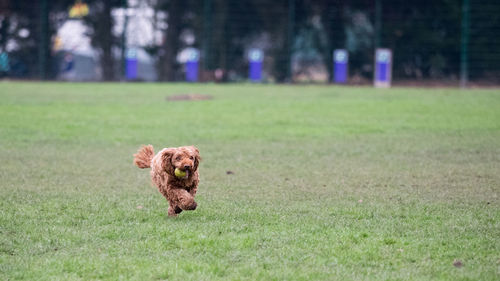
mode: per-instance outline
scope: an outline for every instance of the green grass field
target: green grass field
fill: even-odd
[[[0,91],[0,280],[500,280],[500,90],[415,89],[407,88],[382,89],[327,86],[214,85],[192,84],[94,84],[1,82]],[[197,210],[172,219],[167,217],[167,202],[150,183],[149,170],[140,170],[132,164],[132,155],[140,145],[152,143],[157,150],[167,146],[197,145],[202,155]],[[209,94],[213,100],[169,102],[165,97],[185,93]]]

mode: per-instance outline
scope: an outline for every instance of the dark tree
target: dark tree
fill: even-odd
[[[112,32],[114,24],[114,21],[111,13],[113,8],[118,7],[122,7],[124,1],[118,0],[95,0],[90,3],[90,14],[84,18],[86,23],[91,29],[91,43],[100,52],[100,63],[102,71],[102,79],[105,81],[111,81],[117,78],[115,71],[116,67],[116,62],[113,53],[113,46],[119,46],[119,40]]]
[[[182,27],[182,21],[184,13],[184,6],[182,0],[169,0],[165,5],[161,6],[167,13],[167,29],[166,29],[162,45],[159,52],[158,63],[158,75],[160,81],[175,81],[178,67],[176,59],[180,46],[179,38]]]

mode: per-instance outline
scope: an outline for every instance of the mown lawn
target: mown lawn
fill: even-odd
[[[499,280],[500,273],[500,90],[417,89],[405,88],[381,89],[328,86],[162,84],[97,84],[0,82],[0,280]],[[132,155],[140,145],[151,143],[157,148],[195,144],[200,149],[203,161],[200,167],[201,181],[197,198],[199,208],[193,212],[184,212],[177,218],[167,218],[167,202],[150,183],[149,172],[132,166]],[[212,95],[213,100],[168,102],[165,97],[185,93]]]

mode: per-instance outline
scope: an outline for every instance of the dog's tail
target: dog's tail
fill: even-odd
[[[154,156],[154,152],[153,147],[152,145],[148,145],[146,146],[142,146],[134,156],[134,164],[140,168],[142,169],[151,167],[151,162]]]

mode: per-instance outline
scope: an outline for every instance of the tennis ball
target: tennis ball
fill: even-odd
[[[182,178],[186,176],[186,172],[181,170],[177,168],[176,168],[174,172],[175,176],[179,178]]]

